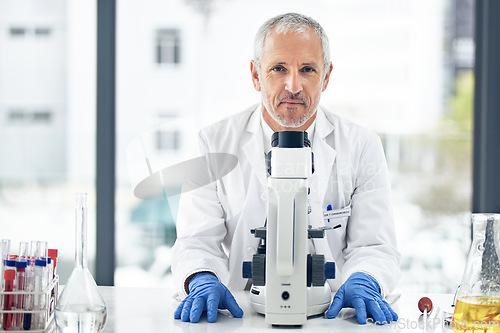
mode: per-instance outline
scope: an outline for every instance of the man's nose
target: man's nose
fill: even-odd
[[[301,91],[302,91],[302,85],[300,76],[296,73],[291,73],[287,76],[285,84],[285,89],[293,94],[297,93]]]

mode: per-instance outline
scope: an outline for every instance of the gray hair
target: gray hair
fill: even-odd
[[[330,56],[330,49],[328,37],[320,24],[312,18],[301,14],[293,13],[288,13],[276,16],[266,21],[259,29],[256,35],[254,45],[254,60],[258,73],[260,73],[260,64],[265,40],[272,31],[279,33],[286,33],[291,32],[300,33],[304,33],[307,29],[312,28],[321,40],[324,64],[324,74],[325,76],[331,63]]]

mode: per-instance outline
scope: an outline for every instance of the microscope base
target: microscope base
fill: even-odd
[[[332,296],[330,287],[328,283],[325,283],[325,285],[320,287],[308,287],[307,290],[307,317],[323,314],[327,310],[330,305]],[[265,307],[265,299],[266,297],[265,286],[252,286],[250,292],[250,304],[253,310],[254,310],[258,313],[266,315],[273,315],[271,314],[266,314]],[[278,315],[283,316],[283,313]]]

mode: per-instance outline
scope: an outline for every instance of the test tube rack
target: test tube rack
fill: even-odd
[[[0,293],[2,304],[5,297],[10,295],[14,297],[20,295],[25,297],[25,299],[33,299],[36,297],[42,297],[42,310],[27,310],[21,309],[5,310],[0,307],[0,333],[17,333],[28,332],[37,333],[52,332],[54,329],[54,312],[58,295],[59,279],[57,274],[43,291],[39,292],[15,291],[10,292],[0,291]],[[19,329],[13,327],[7,331],[3,329],[2,322],[3,324],[3,317],[8,314],[12,314],[13,317],[20,313],[23,317],[27,314],[31,314],[32,318],[41,314],[45,324],[43,328],[32,328],[28,330]]]

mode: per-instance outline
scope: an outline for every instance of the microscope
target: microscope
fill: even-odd
[[[327,228],[312,229],[308,222],[310,207],[308,201],[309,188],[308,179],[314,171],[313,157],[307,132],[295,131],[282,131],[273,133],[271,144],[272,148],[266,157],[268,173],[268,194],[267,217],[266,226],[250,230],[255,237],[260,239],[259,246],[251,261],[243,262],[243,277],[252,279],[253,284],[250,291],[250,304],[255,311],[265,315],[265,322],[272,325],[304,325],[308,317],[324,313],[330,304],[331,298],[331,291],[326,279],[335,279],[335,263],[325,261],[324,255],[316,254],[308,254],[308,238],[323,238]]]

